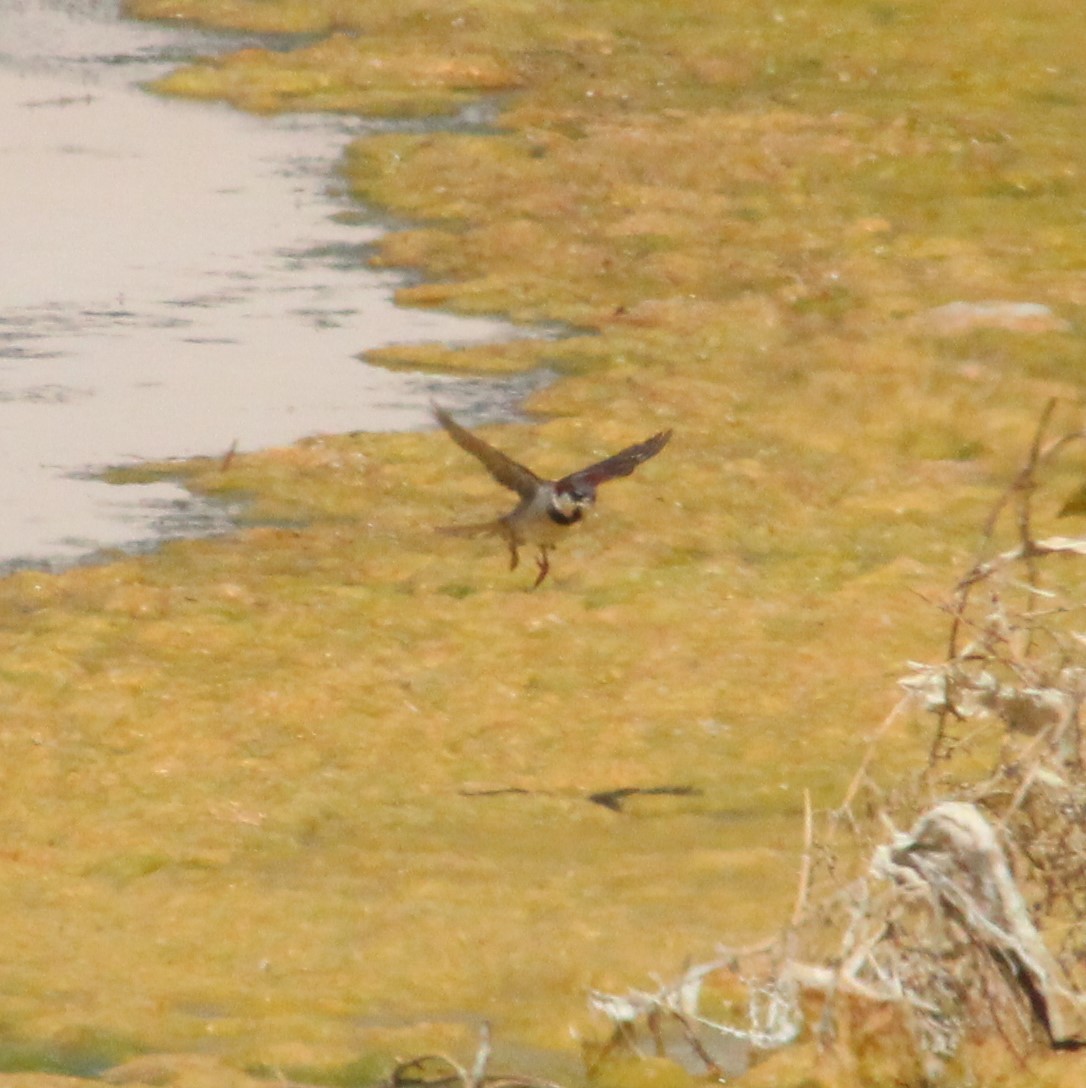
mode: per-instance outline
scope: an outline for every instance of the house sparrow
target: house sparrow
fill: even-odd
[[[549,552],[569,528],[576,524],[595,503],[597,486],[609,480],[630,475],[638,465],[657,454],[669,442],[671,430],[658,433],[644,441],[630,446],[608,458],[554,481],[543,479],[460,425],[444,410],[435,406],[435,418],[460,447],[480,460],[497,482],[517,493],[521,500],[512,511],[498,519],[476,524],[443,528],[444,533],[467,536],[492,532],[503,537],[510,551],[510,570],[516,569],[519,560],[518,547],[529,545],[540,549],[537,559],[538,573],[533,589],[541,584],[549,572]]]

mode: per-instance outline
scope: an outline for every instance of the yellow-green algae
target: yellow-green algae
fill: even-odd
[[[599,521],[556,554],[554,576],[534,595],[492,542],[439,538],[432,526],[483,517],[507,500],[444,435],[339,437],[183,470],[194,488],[252,496],[254,526],[229,540],[171,544],[156,555],[53,576],[24,572],[0,584],[6,840],[0,1014],[12,1037],[61,1041],[83,1032],[112,1033],[150,1051],[207,1050],[234,1069],[342,1070],[366,1054],[373,1079],[392,1054],[444,1048],[468,1058],[477,1016],[487,1015],[532,1071],[575,1077],[570,1027],[585,1031],[584,989],[636,987],[729,939],[762,935],[788,916],[804,788],[823,806],[839,796],[906,660],[939,655],[943,626],[931,605],[963,566],[994,491],[1009,478],[1044,398],[1081,396],[1083,273],[1080,18],[1063,3],[876,3],[518,2],[129,0],[135,14],[330,35],[286,54],[251,50],[168,76],[164,90],[228,99],[252,109],[325,108],[416,114],[503,92],[495,134],[380,135],[351,146],[344,169],[357,194],[416,221],[382,243],[381,261],[425,268],[428,282],[401,290],[401,302],[569,322],[578,336],[485,349],[390,348],[378,358],[469,372],[553,366],[564,378],[529,401],[539,426],[493,429],[492,438],[542,471],[560,471],[666,426],[677,430],[666,454],[603,493]],[[1072,323],[1067,333],[985,332],[937,340],[913,316],[948,300],[991,298],[1042,301]],[[585,800],[595,790],[690,785],[695,797],[639,800],[619,815]],[[818,1083],[805,1051],[753,1076],[760,1083]],[[923,741],[909,727],[887,744],[883,777],[906,771]],[[993,1064],[988,1084],[1023,1080]]]

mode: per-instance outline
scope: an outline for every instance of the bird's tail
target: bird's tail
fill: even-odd
[[[462,537],[472,537],[487,534],[504,534],[504,528],[501,519],[493,519],[485,522],[463,525],[445,526],[437,527],[436,531],[444,535]]]

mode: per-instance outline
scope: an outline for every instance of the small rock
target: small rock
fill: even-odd
[[[993,328],[1023,332],[1069,331],[1070,323],[1054,314],[1049,307],[1039,303],[1000,301],[975,302],[955,301],[910,317],[910,323],[916,330],[938,336],[956,336],[981,328]]]

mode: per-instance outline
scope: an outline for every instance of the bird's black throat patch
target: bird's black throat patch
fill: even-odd
[[[576,507],[572,513],[566,514],[552,506],[548,506],[548,514],[551,520],[556,523],[563,526],[568,526],[579,522],[583,516],[583,510]]]

